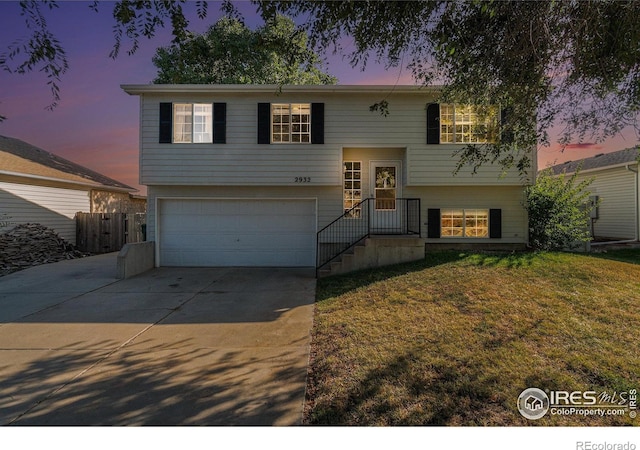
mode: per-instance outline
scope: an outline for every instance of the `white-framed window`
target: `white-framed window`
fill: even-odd
[[[353,207],[362,201],[362,162],[356,161],[346,161],[343,163],[344,175],[344,184],[343,205],[345,214],[351,218],[361,218],[361,207]]]
[[[499,108],[495,106],[465,105],[440,104],[440,143],[462,144],[469,143],[493,143],[497,141],[499,120]]]
[[[311,143],[311,103],[275,103],[271,105],[272,128],[271,139],[273,143]]]
[[[489,209],[443,209],[441,212],[441,237],[462,237],[489,238]]]
[[[213,108],[211,103],[175,103],[173,106],[173,143],[213,143]]]

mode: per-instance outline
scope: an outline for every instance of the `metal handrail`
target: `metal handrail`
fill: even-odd
[[[420,198],[400,198],[382,199],[367,198],[358,203],[317,232],[317,257],[316,268],[319,269],[328,264],[372,234],[399,235],[420,235]]]

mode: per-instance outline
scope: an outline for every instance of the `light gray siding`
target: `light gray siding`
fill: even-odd
[[[143,97],[141,180],[143,184],[188,185],[245,186],[295,185],[295,177],[309,177],[313,186],[338,185],[340,181],[340,148],[336,146],[304,144],[257,145],[257,105],[259,101],[285,102],[296,102],[300,99],[284,99],[273,95],[267,99],[256,97],[235,96],[227,94],[213,97],[187,96]],[[161,101],[182,102],[227,102],[226,133],[226,144],[158,144],[159,105]],[[307,97],[306,103],[317,99]]]
[[[594,234],[597,238],[636,239],[637,219],[636,174],[622,167],[586,172],[578,176],[578,180],[590,179],[594,180],[589,187],[589,192],[600,197],[599,217],[594,223]]]
[[[53,229],[63,238],[69,242],[75,245],[76,239],[75,212],[90,212],[90,206],[89,191],[79,190],[5,182],[0,182],[0,212],[6,214],[11,224],[30,223],[38,223]]]
[[[148,240],[155,240],[157,236],[158,203],[167,198],[200,199],[315,199],[317,207],[317,231],[343,215],[343,161],[362,161],[362,199],[372,197],[371,170],[373,162],[398,161],[402,177],[399,195],[421,199],[422,237],[426,237],[427,209],[432,208],[500,209],[502,213],[502,237],[498,239],[432,239],[441,243],[523,244],[527,242],[527,216],[522,204],[522,190],[527,181],[514,169],[504,173],[500,167],[487,164],[474,175],[468,167],[454,175],[457,159],[454,153],[462,147],[448,144],[426,145],[426,105],[436,101],[435,90],[386,87],[285,87],[281,93],[257,86],[131,86],[124,89],[141,97],[141,146],[140,167],[141,183],[148,185]],[[164,102],[181,103],[226,103],[226,144],[159,144],[160,104]],[[258,144],[258,103],[324,103],[324,144]],[[389,113],[386,117],[370,110],[371,105],[382,100],[388,101]],[[304,179],[305,183],[297,183],[296,178]],[[533,149],[531,159],[536,161]]]
[[[383,95],[375,93],[323,92],[260,93],[256,92],[238,93],[223,91],[208,93],[141,93],[141,183],[151,185],[282,186],[295,186],[295,177],[309,177],[313,186],[341,185],[342,149],[352,147],[405,148],[406,184],[416,186],[461,185],[520,185],[524,182],[514,168],[504,175],[498,166],[485,165],[475,176],[466,168],[453,177],[457,158],[453,152],[461,147],[447,144],[426,145],[426,104],[435,100],[433,94],[423,91],[385,94],[391,113],[385,117],[369,110],[370,105],[383,99]],[[158,144],[159,106],[160,102],[225,102],[227,106],[226,144]],[[324,129],[324,144],[257,144],[257,106],[258,102],[320,102],[325,104]]]
[[[148,186],[148,209],[147,220],[148,240],[155,240],[157,213],[157,198],[200,198],[223,199],[275,199],[279,198],[298,199],[317,199],[318,230],[342,214],[342,204],[341,189],[336,187],[311,187],[307,186],[287,187],[205,187],[183,186]]]
[[[450,187],[407,187],[403,195],[407,197],[421,197],[422,236],[427,237],[427,210],[431,208],[436,209],[462,208],[477,209],[502,209],[502,237],[498,239],[484,238],[449,238],[427,239],[427,243],[476,243],[489,244],[493,243],[514,244],[526,244],[528,240],[528,221],[526,211],[523,206],[523,193],[522,188],[517,186],[489,187],[480,186],[476,187],[454,186]]]
[[[422,237],[427,237],[427,209],[432,208],[484,208],[488,209],[495,208],[502,210],[502,237],[498,239],[445,238],[428,240],[435,243],[443,243],[524,244],[528,241],[526,212],[523,207],[522,189],[518,186],[490,187],[459,187],[406,187],[403,193],[404,198],[421,198]],[[205,187],[182,186],[148,186],[148,215],[147,220],[148,240],[155,240],[157,213],[157,199],[168,198],[254,199],[296,198],[317,200],[318,231],[325,226],[342,215],[342,189],[334,187]]]

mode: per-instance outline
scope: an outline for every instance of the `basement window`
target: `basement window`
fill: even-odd
[[[441,237],[480,238],[489,238],[489,209],[443,209],[441,212]]]

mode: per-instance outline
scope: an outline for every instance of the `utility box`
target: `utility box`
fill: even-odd
[[[588,206],[590,209],[590,218],[593,219],[598,219],[599,217],[599,196],[597,195],[592,195],[590,196],[589,197],[589,201]]]

